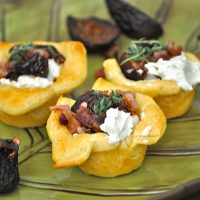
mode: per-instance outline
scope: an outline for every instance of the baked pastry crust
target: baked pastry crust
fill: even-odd
[[[82,43],[78,42],[63,42],[57,43],[40,41],[36,41],[32,44],[50,45],[54,46],[58,51],[66,57],[66,61],[64,63],[61,68],[60,74],[56,81],[48,87],[44,88],[18,88],[1,84],[0,85],[0,120],[7,124],[16,126],[21,127],[29,127],[36,126],[44,124],[50,114],[48,106],[54,104],[60,95],[71,91],[78,86],[85,80],[87,73],[87,66],[86,51]],[[0,42],[0,63],[5,63],[7,59],[8,61],[9,55],[8,51],[11,46],[18,43],[6,43]]]
[[[165,114],[166,118],[172,118],[180,116],[187,112],[192,102],[194,95],[194,88],[193,90],[188,92],[184,91],[177,85],[175,81],[169,80],[147,80],[135,81],[127,79],[123,74],[116,60],[117,59],[107,59],[103,64],[106,77],[107,80],[117,85],[123,86],[128,89],[132,91],[142,93],[150,96],[154,98]],[[190,53],[185,53],[188,58],[192,61],[199,62],[198,58],[192,54]]]
[[[10,115],[2,111],[0,111],[0,117],[1,121],[5,123],[10,125],[15,126],[22,128],[27,127],[35,127],[36,125],[39,126],[43,125],[47,120],[50,114],[49,110],[49,106],[51,106],[55,104],[58,98],[56,95],[55,97],[54,97],[42,105],[24,114],[16,116],[14,115]]]
[[[147,145],[155,144],[162,136],[166,128],[166,119],[162,111],[151,97],[137,93],[136,98],[138,105],[138,116],[140,116],[140,120],[131,135],[122,141],[116,144],[108,144],[108,135],[104,133],[98,133],[92,134],[84,133],[72,135],[69,131],[66,126],[61,125],[58,119],[60,113],[53,110],[47,122],[47,132],[52,143],[52,153],[55,168],[75,166],[79,166],[82,170],[88,174],[99,176],[111,177],[128,173],[137,168],[141,165],[145,156]],[[92,89],[101,91],[106,90],[110,91],[119,89],[123,91],[123,87],[114,85],[100,78],[94,84]],[[67,105],[72,106],[75,101],[65,97],[60,97],[56,105]],[[151,129],[147,137],[143,134],[143,130],[150,125]],[[145,116],[141,118],[141,113],[144,112]]]

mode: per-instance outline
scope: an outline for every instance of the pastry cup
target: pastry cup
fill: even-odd
[[[138,105],[138,115],[140,118],[139,122],[134,129],[130,136],[116,144],[108,144],[108,135],[101,132],[93,134],[84,133],[78,134],[74,134],[70,133],[66,126],[60,125],[59,120],[59,112],[53,110],[47,122],[47,132],[52,143],[52,153],[55,168],[78,166],[86,173],[98,176],[111,177],[128,173],[141,166],[142,163],[145,156],[147,145],[155,144],[163,135],[166,127],[166,119],[164,114],[157,104],[154,101],[151,97],[137,93],[136,98]],[[92,89],[101,91],[106,90],[110,91],[118,89],[123,90],[125,88],[114,85],[100,78],[94,84]],[[67,105],[72,106],[75,101],[65,97],[60,97],[56,105]],[[143,133],[143,130],[148,126],[152,126],[148,136]],[[141,117],[141,112],[145,113],[145,116]]]
[[[150,80],[134,81],[126,78],[123,74],[116,60],[117,59],[107,59],[103,64],[106,77],[106,79],[112,83],[122,86],[123,86],[130,90],[135,92],[139,92],[150,96],[153,97],[156,102],[161,108],[165,114],[166,118],[168,119],[177,117],[182,115],[187,112],[191,105],[195,93],[194,89],[191,91],[184,91],[177,85],[175,81],[169,80]],[[199,61],[197,57],[190,53],[186,53],[187,57],[192,61],[198,62]]]
[[[45,123],[50,113],[49,106],[55,104],[55,103],[60,95],[71,91],[78,86],[85,80],[87,73],[87,66],[86,51],[82,43],[78,42],[63,42],[57,43],[49,42],[37,41],[33,44],[52,45],[62,54],[66,57],[66,61],[62,64],[60,74],[56,81],[49,86],[45,88],[19,88],[6,85],[0,83],[0,120],[7,124],[19,127],[30,127],[39,126]],[[0,63],[4,63],[8,60],[9,56],[8,50],[12,46],[17,43],[6,43],[0,42]]]

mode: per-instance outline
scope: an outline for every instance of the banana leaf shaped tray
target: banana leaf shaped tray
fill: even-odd
[[[0,138],[10,138],[17,136],[21,141],[19,157],[19,170],[21,178],[20,184],[14,192],[5,195],[1,195],[0,199],[8,200],[43,199],[103,199],[107,197],[111,199],[135,199],[139,200],[148,199],[153,199],[157,195],[170,190],[186,182],[200,177],[200,87],[197,87],[194,101],[189,112],[180,118],[169,120],[167,130],[163,138],[155,145],[150,147],[142,167],[130,174],[114,178],[100,178],[84,174],[77,167],[56,170],[52,167],[51,150],[51,145],[47,137],[45,127],[39,127],[22,129],[16,128],[0,123]],[[70,14],[79,17],[84,17],[93,15],[109,19],[110,17],[103,0],[96,1],[92,0],[83,1],[79,0],[33,0],[13,0],[6,1],[0,0],[0,39],[6,41],[19,41],[46,40],[61,41],[70,39],[66,30],[66,16]],[[198,38],[200,31],[199,23],[196,18],[199,11],[199,0],[191,0],[189,5],[187,0],[182,0],[180,5],[180,0],[157,0],[153,1],[143,0],[129,0],[130,3],[147,13],[152,17],[157,19],[164,27],[164,34],[161,39],[165,41],[173,40],[182,45],[188,50],[197,54],[200,49],[198,46]],[[102,66],[103,58],[99,54],[88,55],[88,79],[83,85],[74,91],[72,95],[76,97],[91,86],[94,80],[94,71]],[[121,34],[119,42],[122,49],[126,48],[131,39]]]

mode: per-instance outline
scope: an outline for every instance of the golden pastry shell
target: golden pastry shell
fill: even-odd
[[[87,173],[99,176],[115,176],[127,173],[137,168],[141,165],[145,155],[147,145],[155,144],[163,135],[166,127],[166,119],[161,109],[157,105],[151,97],[137,93],[136,97],[139,109],[138,110],[138,115],[140,116],[140,120],[134,129],[131,135],[122,141],[116,144],[109,144],[108,139],[108,135],[104,133],[98,133],[92,134],[84,133],[72,135],[66,126],[61,125],[58,120],[59,112],[53,111],[50,116],[47,122],[47,129],[48,135],[52,143],[52,154],[55,164],[53,165],[57,168],[63,167],[78,166]],[[101,91],[102,90],[106,90],[110,91],[119,89],[123,91],[124,87],[116,86],[100,78],[93,85],[92,89]],[[60,97],[56,105],[67,105],[71,106],[74,104],[74,100],[64,97]],[[148,136],[142,134],[146,126],[152,126]],[[145,116],[141,119],[141,113],[144,112]],[[114,166],[109,166],[111,162]]]
[[[66,57],[64,64],[62,64],[60,74],[56,81],[51,85],[45,88],[19,88],[6,85],[0,83],[0,120],[8,124],[20,127],[37,126],[43,124],[47,119],[50,112],[49,111],[48,106],[54,104],[60,95],[71,91],[82,83],[85,79],[87,75],[87,64],[86,51],[82,43],[78,42],[61,42],[57,43],[53,42],[35,41],[34,44],[48,45],[52,45],[62,54]],[[0,42],[0,63],[3,64],[8,60],[9,56],[9,48],[18,43],[8,43]]]
[[[194,89],[191,91],[184,91],[179,87],[175,81],[169,80],[149,80],[135,81],[127,79],[123,74],[118,63],[116,59],[106,59],[103,64],[106,77],[107,80],[114,84],[122,86],[134,92],[137,92],[145,94],[150,96],[154,98],[155,102],[156,101],[163,111],[168,119],[180,116],[187,112],[192,102],[194,95]],[[185,53],[189,60],[196,62],[198,62],[199,61],[197,57],[190,53]]]

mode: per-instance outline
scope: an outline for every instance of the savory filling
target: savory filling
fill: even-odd
[[[56,50],[56,48],[50,45],[34,45],[30,42],[14,46],[9,49],[10,58],[9,56],[8,62],[0,66],[0,83],[10,85],[17,87],[46,87],[56,80],[59,75],[60,69],[60,65],[65,62],[65,57]]]
[[[130,135],[134,127],[139,121],[137,114],[137,104],[136,99],[134,94],[130,92],[114,91],[110,93],[107,91],[99,92],[101,91],[90,90],[77,98],[76,102],[74,104],[71,108],[67,105],[60,105],[51,107],[51,110],[60,112],[59,117],[59,123],[67,127],[72,134],[77,133],[92,133],[103,132],[109,135],[108,139],[109,143],[116,143]]]
[[[188,91],[192,90],[193,86],[200,83],[200,62],[193,62],[187,59],[187,58],[183,52],[182,47],[176,46],[172,42],[167,44],[167,45],[159,41],[155,40],[141,40],[132,42],[128,48],[121,56],[119,62],[122,72],[126,78],[136,81],[141,80],[149,80],[156,79],[169,80],[173,80],[177,82],[178,86],[182,88],[183,90]]]

